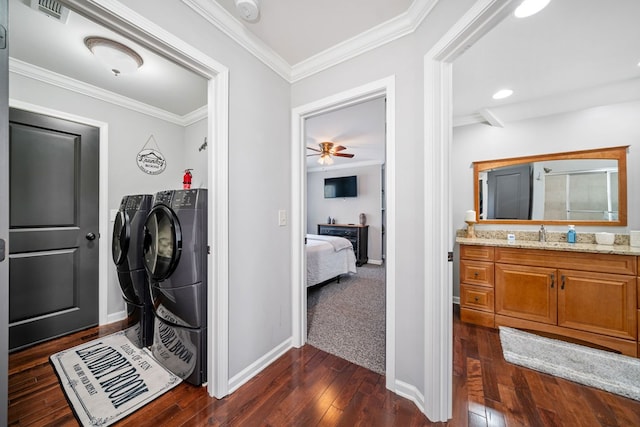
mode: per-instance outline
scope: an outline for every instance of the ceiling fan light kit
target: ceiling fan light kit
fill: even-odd
[[[330,165],[334,163],[333,156],[340,157],[353,158],[355,154],[345,153],[340,152],[347,149],[346,147],[339,145],[335,146],[333,142],[326,141],[318,144],[320,149],[315,148],[307,146],[307,149],[318,152],[315,154],[310,154],[306,156],[314,156],[319,155],[318,163],[325,165]]]

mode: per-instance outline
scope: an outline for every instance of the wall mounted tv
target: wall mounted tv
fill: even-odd
[[[334,198],[357,197],[357,176],[348,176],[344,177],[325,178],[324,183],[324,198]]]

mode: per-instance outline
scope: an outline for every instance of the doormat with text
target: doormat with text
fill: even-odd
[[[140,350],[128,340],[124,330],[54,354],[50,358],[69,401],[77,417],[83,426],[108,426],[145,405],[180,383],[181,379],[167,370],[155,361],[147,350]]]

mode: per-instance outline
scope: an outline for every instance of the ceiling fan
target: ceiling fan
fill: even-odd
[[[354,154],[346,153],[342,153],[341,151],[346,149],[346,147],[340,145],[336,145],[332,142],[322,142],[318,144],[320,149],[315,148],[307,146],[307,149],[318,152],[315,154],[309,154],[306,156],[320,156],[317,163],[329,165],[333,163],[332,155],[333,156],[350,158],[354,158]]]

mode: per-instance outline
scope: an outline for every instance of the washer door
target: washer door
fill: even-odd
[[[112,254],[113,260],[116,265],[121,265],[126,260],[130,238],[130,221],[126,211],[119,210],[114,223],[114,226],[112,240]]]
[[[175,269],[179,261],[182,248],[182,235],[180,225],[178,219],[173,211],[168,207],[164,205],[156,205],[148,214],[145,224],[145,232],[143,254],[144,252],[144,264],[149,276],[152,281],[161,281],[169,277]]]

